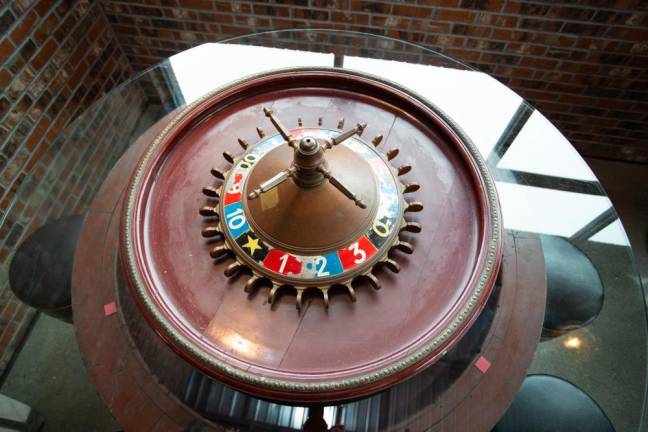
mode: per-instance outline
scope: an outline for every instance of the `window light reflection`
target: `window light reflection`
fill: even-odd
[[[570,237],[579,231],[599,215],[611,207],[611,203],[607,197],[596,195],[591,195],[501,182],[497,182],[497,188],[499,193],[505,227],[514,230]]]
[[[344,56],[344,67],[369,73],[380,75],[416,92],[435,104],[459,124],[466,133],[474,142],[482,154],[486,158],[499,139],[523,99],[517,94],[487,74],[481,72],[402,62],[349,56]]]
[[[248,356],[252,356],[256,353],[257,349],[257,345],[236,332],[232,331],[227,333],[221,337],[221,342],[225,347],[229,347],[233,351],[235,351],[244,354]]]
[[[630,244],[629,240],[626,233],[623,228],[621,221],[617,219],[606,227],[591,237],[589,240],[595,242],[600,243],[604,243],[621,246],[629,246]]]
[[[575,149],[553,124],[537,111],[534,111],[529,118],[499,163],[497,167],[508,169],[557,177],[583,180],[596,181],[596,177]]]
[[[209,91],[246,76],[270,70],[290,67],[309,66],[334,66],[334,55],[330,54],[245,45],[207,43],[182,52],[173,56],[169,60],[180,90],[185,99],[185,103],[191,103]]]

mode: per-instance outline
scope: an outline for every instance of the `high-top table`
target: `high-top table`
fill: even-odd
[[[136,92],[146,92],[147,103],[120,104],[120,116],[138,121],[122,141],[103,150],[104,169],[93,174],[98,187],[82,195],[82,205],[61,214],[87,212],[75,262],[72,292],[75,327],[90,375],[112,413],[126,430],[220,430],[231,426],[246,429],[301,429],[310,416],[306,429],[321,431],[322,423],[356,431],[389,430],[490,430],[505,412],[527,374],[551,375],[572,383],[594,400],[619,432],[641,430],[646,394],[646,309],[629,242],[610,200],[589,167],[563,135],[539,112],[503,84],[437,52],[388,38],[346,32],[301,30],[270,32],[202,45],[173,56],[114,89],[69,127],[61,153],[69,146],[88,148],[105,146],[89,125],[108,114],[113,102],[127,100]],[[305,66],[328,66],[370,73],[410,89],[441,108],[472,140],[487,163],[497,187],[505,232],[502,269],[498,283],[482,314],[462,341],[439,362],[408,380],[372,396],[340,404],[320,405],[290,405],[255,398],[204,377],[167,347],[142,318],[128,291],[115,281],[119,263],[115,252],[119,236],[120,208],[127,180],[143,151],[180,109],[209,91],[246,76],[273,69]],[[572,268],[578,273],[584,267],[594,279],[585,282],[601,287],[600,306],[591,317],[552,331],[561,317],[552,309],[551,289],[562,280],[549,273],[571,255],[579,257]],[[53,163],[49,178],[65,175],[65,165]],[[35,180],[24,184],[41,191],[50,186]],[[567,253],[563,258],[552,255],[552,247]],[[119,130],[121,123],[113,122],[103,127]]]

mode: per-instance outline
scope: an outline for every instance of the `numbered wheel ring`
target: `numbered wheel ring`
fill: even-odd
[[[477,149],[448,117],[426,100],[390,82],[361,73],[323,68],[280,70],[252,76],[205,95],[179,113],[150,145],[135,170],[125,197],[120,244],[120,260],[126,280],[145,318],[172,349],[201,371],[240,390],[267,398],[296,402],[345,400],[370,394],[404,380],[434,362],[466,332],[483,307],[494,285],[501,259],[501,221],[495,186]],[[327,109],[360,110],[376,125],[393,125],[392,138],[407,142],[400,155],[412,164],[425,195],[426,210],[416,215],[424,227],[431,227],[417,243],[417,251],[401,263],[402,271],[374,294],[361,286],[358,290],[358,302],[325,310],[316,299],[302,316],[285,307],[269,308],[263,296],[249,297],[222,275],[222,270],[210,262],[204,240],[196,235],[203,223],[195,214],[204,199],[200,190],[223,147],[236,142],[238,130],[231,133],[223,125],[236,122],[242,130],[255,125],[258,108],[276,98],[278,104],[294,99],[297,105],[302,97]],[[302,105],[299,112],[307,112],[308,106]]]
[[[407,222],[403,215],[406,209],[420,211],[423,205],[407,203],[403,196],[403,191],[410,193],[419,189],[418,183],[408,183],[408,188],[398,180],[398,171],[382,153],[359,137],[349,139],[341,145],[357,157],[360,163],[367,161],[367,179],[372,200],[362,224],[350,236],[329,239],[324,245],[316,244],[307,249],[283,242],[265,233],[263,227],[256,223],[250,208],[246,191],[255,189],[249,183],[257,163],[274,151],[282,151],[281,146],[288,147],[284,139],[279,134],[264,138],[254,145],[248,144],[243,154],[237,156],[222,182],[216,180],[217,187],[207,187],[204,191],[208,197],[219,196],[218,218],[220,223],[215,225],[207,219],[203,234],[212,237],[222,234],[225,244],[215,246],[212,252],[222,253],[230,252],[235,261],[224,268],[228,276],[237,275],[243,270],[252,275],[244,287],[248,292],[264,282],[270,287],[269,304],[274,301],[280,288],[297,291],[297,308],[301,307],[302,293],[306,290],[320,290],[328,307],[328,290],[336,286],[344,288],[355,298],[353,279],[367,278],[379,289],[381,284],[371,271],[377,266],[386,267],[398,272],[398,264],[387,256],[394,247],[405,247],[399,238],[400,230],[420,231],[420,225]],[[326,128],[298,127],[289,131],[296,140],[309,137],[322,141],[335,137],[340,131]],[[283,211],[286,216],[281,225],[296,224],[292,231],[317,230],[326,228],[326,217],[323,227],[317,221],[311,226],[306,226],[312,219],[293,221],[293,211]],[[284,190],[282,194],[274,190],[260,198],[267,211],[276,211],[282,200],[292,202]],[[208,219],[216,213],[208,199],[201,211]],[[339,209],[320,205],[325,214]],[[316,201],[308,204],[319,205],[318,198],[310,198]],[[290,154],[289,148],[283,151]]]

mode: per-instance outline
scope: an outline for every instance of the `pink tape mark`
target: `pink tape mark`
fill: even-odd
[[[105,316],[110,316],[116,313],[117,309],[116,304],[115,302],[111,302],[104,305],[104,312]]]
[[[477,361],[476,360],[475,367],[478,369],[483,373],[486,373],[489,368],[490,368],[491,364],[489,360],[482,356],[481,355]]]

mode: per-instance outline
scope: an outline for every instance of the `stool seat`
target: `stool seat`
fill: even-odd
[[[566,239],[554,236],[541,236],[547,279],[547,295],[544,324],[545,336],[555,336],[588,324],[597,317],[603,305],[604,295],[604,289],[597,270],[587,256],[573,245]]]
[[[562,379],[548,375],[530,375],[525,379],[512,404],[493,430],[495,432],[614,432],[614,428],[608,418],[594,400],[576,386]]]
[[[51,221],[40,227],[29,236],[18,248],[11,261],[9,271],[9,278],[10,286],[16,297],[26,304],[52,316],[70,322],[72,318],[71,303],[71,276],[76,246],[84,219],[83,215],[74,215]]]

